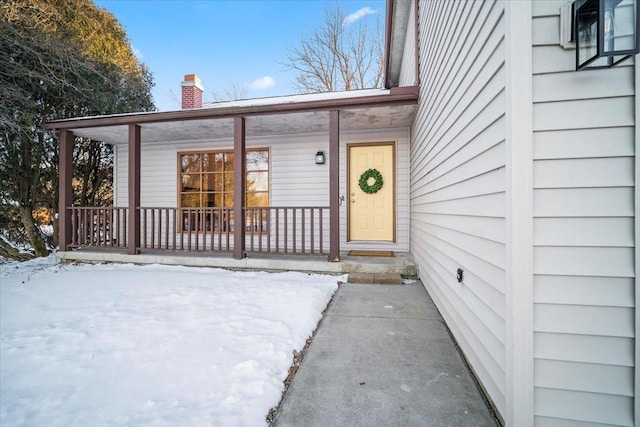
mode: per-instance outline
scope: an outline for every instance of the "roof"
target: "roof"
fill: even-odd
[[[359,90],[314,93],[258,98],[245,99],[239,100],[219,102],[204,103],[202,108],[211,108],[254,107],[272,105],[280,105],[296,103],[301,103],[317,101],[321,101],[340,100],[356,98],[386,95],[390,94],[390,90],[386,89],[363,89]]]
[[[176,111],[134,113],[74,118],[48,122],[43,124],[44,129],[69,129],[79,136],[112,143],[126,143],[128,139],[128,124],[141,125],[143,141],[152,142],[222,138],[233,136],[233,117],[247,117],[247,136],[322,132],[328,130],[328,111],[341,110],[341,130],[359,130],[410,126],[417,107],[418,86],[387,89],[372,89],[260,98],[208,104],[202,108]],[[197,120],[198,126],[192,124]]]

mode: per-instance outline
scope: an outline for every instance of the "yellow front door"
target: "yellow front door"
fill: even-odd
[[[394,216],[395,190],[394,143],[389,143],[383,144],[361,145],[350,145],[348,154],[349,168],[349,240],[370,241],[394,241],[394,230],[395,220]],[[371,194],[364,191],[359,184],[360,178],[369,169],[377,170],[382,177],[382,187],[376,192]],[[374,190],[376,180],[373,178],[369,178],[365,187],[370,191]]]

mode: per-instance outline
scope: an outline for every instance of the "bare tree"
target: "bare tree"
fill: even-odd
[[[349,90],[380,87],[383,79],[383,41],[379,15],[370,9],[362,9],[354,14],[347,16],[337,1],[332,7],[326,7],[323,23],[310,34],[302,37],[298,45],[290,49],[284,65],[299,73],[293,86],[302,93]],[[366,15],[375,13],[376,17],[375,25],[371,25]]]
[[[173,89],[168,89],[168,94],[171,100],[172,107],[176,110],[180,110],[182,107],[181,97],[178,95],[176,93]]]
[[[230,87],[221,92],[219,91],[212,91],[212,95],[214,102],[233,101],[247,98],[247,89],[245,85],[233,83]]]

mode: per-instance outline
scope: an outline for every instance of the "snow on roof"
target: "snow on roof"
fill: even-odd
[[[209,103],[205,103],[201,108],[145,112],[137,112],[105,115],[101,115],[78,117],[66,119],[53,120],[47,123],[75,122],[90,119],[112,118],[119,117],[141,116],[186,111],[218,110],[240,108],[246,108],[283,105],[319,101],[325,101],[351,99],[370,96],[375,96],[388,95],[392,92],[388,89],[363,89],[358,90],[292,95],[247,99],[241,100]]]
[[[232,108],[287,104],[316,101],[345,99],[369,96],[384,95],[389,94],[391,90],[385,89],[364,89],[358,90],[330,92],[326,92],[307,94],[290,95],[259,98],[253,98],[240,100],[208,103],[203,103],[202,108]]]

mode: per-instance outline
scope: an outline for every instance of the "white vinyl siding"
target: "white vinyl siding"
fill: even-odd
[[[608,70],[575,72],[575,50],[564,50],[559,44],[560,9],[565,0],[533,2],[534,194],[534,263],[535,421],[538,426],[629,426],[633,425],[635,312],[634,279],[634,69],[630,61]]]
[[[505,410],[506,372],[506,298],[506,219],[505,137],[506,132],[504,4],[491,1],[431,1],[418,3],[420,37],[420,74],[421,90],[418,112],[412,128],[411,161],[411,250],[419,269],[419,274],[490,398],[501,413]],[[464,269],[464,283],[459,285],[456,280],[456,268]]]
[[[416,76],[416,65],[415,24],[415,2],[411,0],[411,4],[403,53],[399,79],[399,87],[417,85]]]
[[[280,207],[329,206],[329,167],[328,134],[289,135],[255,138],[247,137],[246,148],[270,148],[270,205]],[[340,181],[341,195],[348,199],[346,187],[346,143],[355,143],[392,141],[396,146],[397,243],[366,243],[346,242],[346,202],[340,208],[341,250],[360,249],[383,249],[407,252],[409,247],[408,170],[409,149],[408,144],[408,129],[398,129],[362,132],[341,132],[340,156]],[[202,150],[233,149],[232,139],[201,141],[175,141],[157,144],[145,143],[143,129],[141,149],[141,206],[146,207],[177,207],[177,153]],[[116,149],[116,172],[115,176],[116,206],[128,206],[128,146],[119,144]],[[325,165],[315,165],[314,158],[317,151],[325,151]],[[328,231],[325,235],[325,248],[328,248]]]

